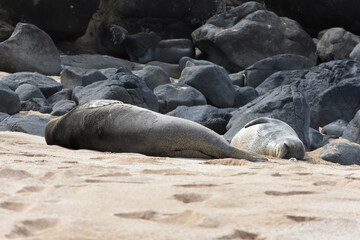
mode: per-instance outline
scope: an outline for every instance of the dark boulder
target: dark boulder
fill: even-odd
[[[18,23],[13,33],[10,38],[0,43],[0,70],[10,72],[33,71],[48,75],[57,75],[61,72],[60,55],[55,45],[50,37],[42,30],[31,24]]]
[[[66,67],[62,70],[61,75],[61,84],[62,82],[64,88],[74,89],[77,86],[86,86],[92,83],[103,80],[107,79],[107,77],[99,71],[97,70],[91,69],[93,70],[71,67]]]
[[[169,63],[178,63],[181,58],[183,57],[187,57],[194,58],[195,56],[195,49],[194,45],[190,39],[171,39],[167,40],[163,40],[159,42],[155,50],[155,60],[157,61]]]
[[[59,91],[63,88],[62,84],[51,78],[35,72],[34,73],[30,72],[18,72],[20,73],[16,73],[3,77],[0,81],[2,83],[9,86],[11,89],[15,91],[18,87],[20,85],[24,84],[28,84],[33,85],[39,88],[44,96],[47,98],[53,94]]]
[[[8,117],[12,116],[8,114],[3,112],[0,112],[0,122],[7,118]]]
[[[234,86],[235,88],[235,99],[233,107],[238,108],[243,106],[257,98],[259,95],[255,88],[249,87],[242,87]]]
[[[150,89],[153,90],[158,86],[170,83],[170,78],[168,74],[162,67],[156,66],[150,66],[152,65],[144,67],[142,70],[132,72],[136,75],[142,78]]]
[[[310,108],[305,98],[294,86],[288,85],[283,85],[257,98],[246,105],[233,112],[233,116],[230,120],[227,126],[228,131],[223,137],[230,142],[234,135],[250,121],[260,117],[268,117],[278,119],[285,122],[293,128],[302,142],[303,142],[306,149],[310,148],[309,134],[310,116]]]
[[[127,30],[115,24],[111,24],[103,22],[99,27],[98,33],[99,35],[99,51],[105,54],[109,54],[115,56],[123,57],[123,58],[127,56],[123,43],[128,36],[128,34]]]
[[[1,83],[0,84],[0,112],[6,113],[11,115],[16,113],[20,111],[21,109],[21,105],[19,97],[15,92],[6,85]]]
[[[319,132],[319,131],[312,128],[309,128],[309,134],[310,146],[310,150],[312,151],[319,148],[324,146],[325,145],[329,143],[329,137],[327,136],[325,136]]]
[[[304,96],[308,102],[311,108],[311,126],[316,129],[340,118],[342,118],[347,121],[350,121],[356,112],[356,107],[359,97],[357,96],[358,86],[357,80],[352,78],[360,77],[360,62],[349,60],[338,60],[321,64],[310,69],[301,70],[283,71],[275,73],[269,77],[261,84],[256,89],[260,94],[264,94],[277,87],[286,84],[290,84],[296,87]],[[347,91],[349,95],[340,95],[346,92]],[[346,102],[352,103],[349,106]],[[344,106],[344,109],[338,108]],[[346,116],[341,115],[346,113]],[[341,85],[340,83],[344,81]]]
[[[200,92],[194,88],[188,85],[180,83],[175,83],[171,84],[166,84],[159,86],[154,89],[154,93],[158,99],[159,105],[159,111],[164,114],[169,112],[175,109],[179,106],[190,106],[205,105],[207,104],[205,96]]]
[[[302,29],[298,23],[290,19],[278,17],[275,13],[266,10],[264,6],[255,2],[249,2],[232,9],[224,13],[216,15],[211,18],[202,26],[192,33],[192,37],[195,44],[199,49],[206,53],[209,60],[224,67],[232,72],[238,72],[264,58],[285,53],[305,56],[314,61],[316,60],[316,48],[314,43],[310,36]]]
[[[52,110],[50,114],[54,116],[61,116],[65,114],[77,106],[75,102],[71,100],[60,100],[53,105]]]
[[[187,84],[195,88],[201,92],[207,99],[208,103],[216,107],[224,108],[233,106],[235,97],[235,91],[234,86],[231,81],[225,69],[219,66],[213,65],[205,65],[201,66],[196,66],[186,67],[182,72],[179,82]]]
[[[51,119],[47,117],[35,115],[30,115],[25,117],[19,116],[11,116],[7,118],[0,122],[0,131],[6,131],[21,132],[31,134],[33,135],[44,136],[45,132],[45,127],[46,125]]]
[[[129,72],[120,72],[115,75],[107,80],[96,82],[91,84],[84,87],[78,87],[73,90],[73,98],[77,104],[82,104],[90,100],[101,99],[109,99],[122,101],[122,102],[142,107],[158,112],[159,108],[158,101],[156,97],[143,80],[135,75]]]
[[[50,113],[52,110],[52,108],[46,100],[47,99],[41,98],[32,98],[25,101],[21,101],[21,110],[24,111],[37,111],[43,113]]]
[[[354,165],[352,164],[360,165],[360,145],[355,143],[350,143],[341,142],[337,143],[330,143],[321,148],[322,153],[321,158],[324,160],[343,165]]]
[[[15,91],[16,95],[17,93],[21,101],[26,101],[33,98],[41,98],[45,100],[47,100],[46,99],[42,93],[39,88],[33,85],[25,83],[25,84],[20,85]]]
[[[349,123],[347,127],[344,131],[342,137],[349,140],[349,141],[354,142],[360,144],[360,109],[355,115],[354,117]]]
[[[209,105],[205,105],[201,106],[191,106],[193,107],[181,106],[177,107],[176,109],[166,114],[168,115],[182,118],[196,122],[216,132],[221,135],[226,132],[226,126],[232,116],[231,113],[234,109],[229,108],[227,109],[219,109],[213,106]]]
[[[281,54],[277,55],[263,59],[248,67],[242,72],[244,76],[244,86],[250,86],[255,88],[263,82],[267,78],[274,73],[280,71],[286,70],[307,69],[315,66],[315,62],[306,57],[298,55],[290,54]]]
[[[48,101],[50,105],[54,105],[56,102],[64,100],[71,100],[72,98],[72,90],[70,89],[62,89],[61,91],[57,92],[49,97],[47,100]]]
[[[352,52],[356,45],[360,43],[360,37],[349,32],[342,28],[332,28],[324,32],[319,40],[317,44],[317,53],[320,59],[324,62],[335,60],[339,60],[348,59],[351,52]]]
[[[344,131],[347,127],[348,126],[348,122],[342,119],[339,119],[326,125],[321,129],[321,133],[329,136],[333,138],[338,138],[342,136]]]

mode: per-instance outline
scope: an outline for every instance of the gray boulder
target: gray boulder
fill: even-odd
[[[169,112],[175,109],[179,106],[189,106],[206,105],[207,103],[206,99],[203,94],[194,88],[188,85],[180,83],[175,83],[171,84],[167,84],[159,86],[154,89],[154,93],[158,99],[159,105],[159,111],[164,114]]]
[[[118,72],[117,74],[107,80],[96,82],[91,84],[84,87],[78,87],[74,89],[73,94],[73,98],[77,104],[82,104],[90,100],[103,99],[109,99],[122,101],[122,102],[142,107],[158,112],[159,108],[158,101],[156,97],[143,80],[135,75],[129,72]]]
[[[8,72],[13,72],[32,71],[41,73],[47,75],[57,75],[61,72],[60,55],[55,45],[50,37],[43,31],[32,24],[18,23],[13,33],[10,38],[0,43],[0,70]]]
[[[195,88],[201,92],[207,99],[208,103],[216,107],[224,108],[233,106],[235,98],[235,91],[234,86],[231,81],[225,69],[219,66],[213,65],[205,65],[199,66],[186,67],[182,72],[179,82],[187,84]]]
[[[326,145],[321,149],[322,153],[321,158],[324,160],[343,165],[354,165],[352,164],[360,165],[360,145],[355,143],[347,143],[342,142],[338,143],[330,143]]]
[[[61,55],[60,57],[61,61],[61,65],[65,66],[64,67],[68,66],[89,69],[99,69],[114,68],[118,68],[123,67],[129,70],[132,70],[138,65],[134,63],[120,58],[113,57],[105,55],[93,54],[81,54],[79,55]]]
[[[240,72],[229,74],[229,76],[233,84],[240,87],[244,87],[245,85],[245,75],[244,71],[240,71]]]
[[[360,59],[360,43],[356,45],[353,49],[349,55],[349,58],[352,59],[359,61]]]
[[[354,142],[360,144],[360,109],[355,115],[354,117],[349,123],[347,127],[344,131],[342,137],[349,140],[349,141]]]
[[[47,117],[35,115],[30,115],[25,117],[19,116],[11,116],[7,118],[0,122],[0,131],[5,131],[22,132],[34,135],[43,136],[44,136],[45,132],[45,127],[46,125],[51,119]]]
[[[16,95],[17,93],[21,101],[26,101],[33,98],[41,98],[45,100],[46,99],[42,93],[39,88],[33,85],[25,83],[25,84],[20,85],[15,91]]]
[[[0,112],[6,113],[11,115],[16,113],[20,111],[21,109],[21,105],[19,97],[14,91],[10,89],[7,85],[0,83]]]
[[[315,62],[306,57],[298,55],[290,54],[282,54],[274,56],[263,59],[248,67],[243,71],[244,79],[244,86],[250,86],[255,88],[263,82],[267,78],[274,73],[280,71],[286,70],[307,69],[315,66]]]
[[[257,98],[259,95],[257,91],[252,87],[242,87],[234,86],[235,88],[235,99],[233,107],[238,108],[243,106]]]
[[[312,151],[316,149],[320,148],[329,143],[329,137],[327,136],[322,135],[319,131],[312,128],[309,128],[309,134],[310,146],[310,150]]]
[[[290,84],[296,87],[304,96],[308,102],[312,110],[311,115],[311,126],[316,129],[340,118],[342,118],[347,121],[351,120],[355,113],[354,109],[359,98],[355,95],[358,90],[357,80],[351,80],[351,78],[358,77],[360,76],[360,62],[349,60],[338,60],[321,64],[315,67],[308,69],[300,70],[282,71],[275,73],[269,77],[261,84],[256,89],[260,94],[264,94],[281,85]],[[339,90],[343,93],[347,92],[351,95],[343,95],[343,97],[339,98],[341,94],[335,92]],[[339,106],[345,106],[345,109],[339,109]],[[345,81],[342,85],[336,86],[344,81]],[[352,103],[348,107],[347,102]],[[351,86],[356,87],[351,90]],[[346,114],[346,116],[342,116],[342,114]]]
[[[194,59],[189,57],[182,57],[179,61],[179,68],[182,72],[183,71],[185,67],[190,66],[195,66],[212,65],[217,65],[209,61],[205,60]]]
[[[32,98],[25,101],[21,101],[21,110],[24,111],[38,111],[42,113],[50,113],[52,110],[52,108],[46,100],[47,99],[41,98]]]
[[[12,116],[8,114],[3,112],[0,112],[0,122],[7,118],[8,117]]]
[[[142,78],[150,89],[153,90],[158,86],[170,83],[170,78],[168,74],[162,67],[156,66],[147,66],[142,69],[142,70],[132,72],[136,75]]]
[[[216,132],[221,135],[226,132],[226,127],[231,117],[231,113],[234,109],[229,108],[227,109],[219,109],[213,106],[209,105],[205,105],[201,106],[191,106],[193,107],[181,106],[177,107],[176,109],[168,113],[166,115],[182,118],[196,122]]]
[[[105,80],[107,77],[99,71],[97,70],[91,69],[93,70],[79,68],[71,67],[66,67],[62,70],[61,75],[61,82],[65,88],[73,89],[77,86],[86,86],[94,82],[98,81]]]
[[[302,29],[298,23],[288,18],[278,17],[275,13],[266,10],[262,4],[254,2],[249,2],[240,6],[233,8],[226,12],[213,16],[202,26],[192,33],[192,37],[195,44],[198,48],[207,54],[209,60],[224,67],[232,72],[237,72],[242,70],[260,60],[274,55],[287,53],[305,56],[314,61],[316,60],[316,48],[314,43],[310,36]]]
[[[18,72],[20,73],[15,73],[2,78],[0,81],[2,83],[9,86],[11,89],[15,91],[18,87],[20,85],[24,84],[28,84],[33,85],[39,88],[44,96],[47,98],[53,94],[59,91],[63,88],[62,84],[49,77],[43,75],[35,72],[34,73],[30,72]]]
[[[155,60],[157,61],[169,63],[178,63],[181,58],[185,56],[187,57],[194,58],[195,56],[195,49],[194,45],[190,39],[171,39],[167,40],[161,40],[158,44],[155,50]]]
[[[348,122],[342,119],[339,119],[326,125],[321,129],[321,133],[329,136],[333,138],[338,138],[342,136],[344,132],[348,125]]]
[[[167,72],[170,77],[177,79],[180,77],[181,73],[182,70],[179,68],[179,64],[174,64],[162,62],[156,61],[152,61],[145,64],[148,66],[157,66],[162,68]]]
[[[50,114],[54,116],[61,116],[65,114],[77,106],[75,102],[71,100],[61,100],[57,102],[53,105],[52,112]]]
[[[333,28],[327,30],[322,36],[317,44],[317,53],[320,59],[324,62],[335,60],[339,60],[348,59],[351,52],[352,52],[356,45],[360,43],[360,37],[349,32],[342,28],[337,27]]]
[[[49,97],[47,100],[52,107],[56,102],[63,100],[72,100],[72,90],[70,89],[62,89],[61,91],[57,92]]]
[[[293,128],[302,142],[303,142],[306,149],[310,149],[309,133],[310,117],[310,108],[305,98],[294,86],[288,85],[283,85],[259,97],[242,107],[232,113],[233,117],[231,118],[227,127],[228,130],[224,136],[226,140],[230,142],[236,133],[250,121],[260,117],[268,117],[278,119],[285,122]]]

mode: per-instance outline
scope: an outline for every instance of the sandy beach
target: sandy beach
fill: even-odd
[[[321,161],[316,164],[316,154],[312,162],[271,159],[265,163],[254,163],[243,160],[227,159],[211,160],[160,158],[128,153],[108,153],[86,150],[71,150],[56,146],[48,146],[43,138],[22,133],[0,132],[0,239],[172,239],[360,239],[360,166],[342,166]]]

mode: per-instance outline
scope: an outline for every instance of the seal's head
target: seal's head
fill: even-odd
[[[305,149],[303,144],[300,139],[294,138],[285,138],[276,144],[275,153],[276,157],[286,159],[294,158],[299,159],[303,159],[305,156]]]

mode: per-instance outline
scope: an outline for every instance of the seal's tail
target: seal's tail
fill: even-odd
[[[265,162],[269,160],[265,157],[266,156],[261,155],[251,152],[243,150],[242,150],[232,147],[231,156],[232,158],[241,159],[245,159],[249,161],[256,162]]]

